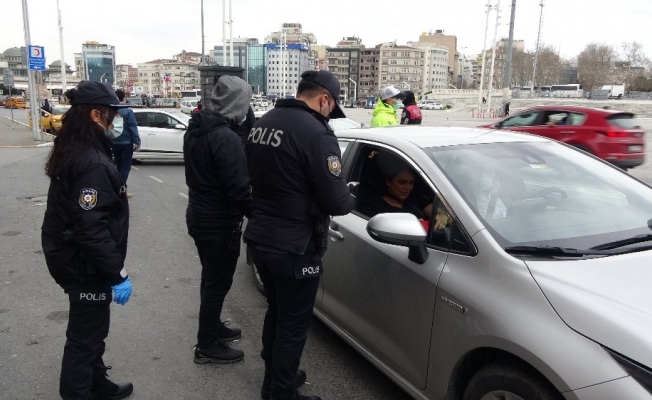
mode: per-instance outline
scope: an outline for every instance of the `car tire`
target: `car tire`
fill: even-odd
[[[498,362],[484,367],[474,374],[467,386],[462,400],[486,400],[495,399],[518,400],[563,400],[562,396],[542,375],[532,368],[526,365],[517,365],[506,362]]]
[[[252,274],[256,288],[263,294],[265,294],[265,291],[264,286],[261,279],[254,262],[253,261],[249,253],[248,246],[247,248],[247,261],[249,265],[251,265],[252,270]]]

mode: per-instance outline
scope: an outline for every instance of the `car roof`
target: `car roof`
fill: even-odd
[[[539,105],[541,106],[536,106],[525,109],[524,112],[531,111],[567,111],[585,113],[595,113],[607,116],[615,114],[633,114],[633,113],[626,111],[617,110],[601,108],[567,105]]]
[[[362,128],[337,131],[336,135],[341,138],[377,141],[395,145],[399,142],[409,142],[420,148],[442,147],[471,144],[503,143],[518,142],[544,142],[550,140],[540,136],[503,130],[497,130],[481,128],[455,127],[402,126],[371,128]]]

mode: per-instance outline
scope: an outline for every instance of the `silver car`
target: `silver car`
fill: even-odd
[[[324,268],[314,314],[415,399],[516,400],[580,399],[585,400],[652,399],[652,295],[649,290],[652,283],[652,188],[607,163],[558,142],[531,135],[481,129],[410,127],[359,129],[337,132],[343,156],[343,173],[356,197],[356,211],[331,219]],[[403,208],[443,217],[417,219],[418,212],[365,214],[364,204],[387,196],[386,188],[392,178],[386,172],[389,163],[409,171],[414,178]]]

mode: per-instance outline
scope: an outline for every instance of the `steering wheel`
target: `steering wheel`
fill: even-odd
[[[561,197],[562,199],[566,199],[568,196],[566,192],[559,188],[551,187],[549,187],[541,190],[534,195],[533,198],[544,198],[548,195],[554,193],[558,193]]]

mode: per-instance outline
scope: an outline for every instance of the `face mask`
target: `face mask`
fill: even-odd
[[[484,192],[488,192],[489,191],[493,188],[494,182],[494,178],[493,174],[489,173],[483,173],[481,179],[479,183],[479,187],[480,191]]]
[[[114,119],[113,123],[113,127],[112,129],[104,128],[104,133],[106,137],[112,140],[122,135],[123,131],[123,119],[118,116],[117,115]]]

